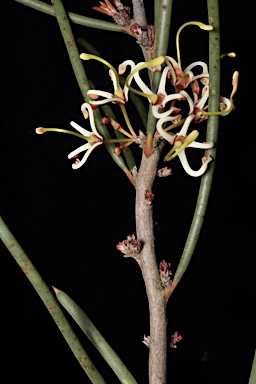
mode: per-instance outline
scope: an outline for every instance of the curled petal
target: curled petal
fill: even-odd
[[[177,89],[183,89],[187,87],[189,83],[190,84],[194,79],[194,76],[192,72],[190,71],[184,74],[182,78],[181,78],[176,82],[175,87]]]
[[[192,99],[186,91],[182,90],[181,92],[180,90],[180,94],[184,95],[182,96],[186,98],[189,104],[190,109],[189,114],[191,114],[193,112],[194,108],[194,104]]]
[[[90,95],[88,96],[92,95],[94,99],[97,96],[108,97],[112,97],[113,95],[112,93],[104,91],[96,90],[89,90],[88,92],[87,90],[87,95]]]
[[[214,143],[212,142],[208,142],[202,143],[195,141],[192,142],[192,143],[188,145],[188,147],[195,148],[205,149],[209,149],[213,147],[214,145]]]
[[[169,70],[167,74],[168,79],[171,79],[171,83],[174,87],[175,86],[177,79],[175,72],[172,66],[168,66],[169,68]]]
[[[172,57],[168,56],[165,56],[165,60],[168,64],[169,66],[169,62],[171,63],[174,69],[176,76],[181,78],[183,75],[182,71],[176,60],[175,61]]]
[[[231,106],[231,102],[228,98],[221,96],[220,99],[220,110],[222,111],[229,110]],[[225,116],[229,114],[229,112],[225,114],[222,114],[222,116]]]
[[[186,119],[185,123],[184,123],[182,128],[180,132],[177,134],[180,136],[187,136],[187,132],[190,125],[190,124],[195,117],[196,116],[192,114],[190,115],[186,118]]]
[[[135,63],[131,60],[127,60],[125,61],[119,65],[118,70],[119,74],[122,75],[126,70],[127,66],[130,66],[131,68],[131,72],[135,67]],[[125,85],[123,89],[124,97],[126,102],[128,99],[128,95],[129,89],[127,85]],[[130,85],[132,78],[128,81],[128,85]]]
[[[139,73],[140,72],[135,72],[133,76],[129,80],[132,80],[133,77],[139,87],[142,91],[144,93],[153,94],[153,93],[147,86],[143,81],[140,76]],[[135,67],[135,69],[142,64],[143,63],[138,63]]]
[[[171,144],[173,144],[173,143],[175,139],[176,135],[170,134],[165,131],[162,126],[165,122],[170,121],[170,117],[166,117],[166,118],[159,119],[157,123],[156,128],[158,132],[160,135],[161,136]]]
[[[209,83],[209,74],[207,73],[202,73],[202,74],[194,76],[193,79],[193,80],[200,79],[201,81],[204,85],[208,85]]]
[[[95,96],[101,96],[106,98],[102,100],[92,101],[90,101],[90,104],[95,105],[99,105],[108,103],[113,102],[117,102],[121,104],[125,104],[125,100],[123,100],[119,97],[115,97],[117,96],[112,93],[103,91],[94,90],[94,89],[87,92],[87,95],[92,95],[92,99],[93,97],[95,100]]]
[[[209,86],[207,85],[205,86],[204,87],[202,91],[202,96],[197,102],[196,104],[195,102],[195,106],[197,110],[202,110],[204,108],[205,104],[208,99],[209,95]]]
[[[103,138],[98,132],[96,128],[94,120],[94,116],[92,108],[89,103],[84,103],[81,107],[82,112],[86,110],[86,108],[89,114],[90,126],[91,124],[92,131],[96,136],[102,140],[103,140]]]
[[[233,89],[231,94],[230,99],[232,99],[237,90],[238,86],[238,84],[239,72],[237,71],[235,71],[233,75],[232,80]]]
[[[201,77],[200,80],[203,85],[209,85],[209,75],[205,76],[207,77]]]
[[[113,94],[112,97],[105,99],[104,99],[97,101],[90,101],[90,104],[93,105],[101,105],[106,104],[110,102],[117,104],[125,104],[125,100],[122,100],[118,97],[113,97]]]
[[[170,100],[182,99],[184,98],[184,94],[183,96],[182,92],[178,93],[171,94],[165,97],[162,103],[163,106],[165,106],[167,102],[172,101]]]
[[[87,143],[85,144],[84,144],[73,151],[68,155],[69,160],[70,159],[75,157],[82,152],[87,150],[92,146],[88,143]]]
[[[187,159],[185,152],[186,151],[181,151],[178,156],[184,169],[187,173],[189,175],[193,177],[198,177],[202,175],[203,175],[207,168],[209,162],[212,161],[212,158],[208,155],[203,156],[202,161],[202,166],[197,171],[193,170],[192,169],[189,165]]]
[[[111,69],[109,69],[109,75],[113,83],[114,87],[114,94],[116,91],[118,86],[117,79],[115,72]]]
[[[202,73],[207,74],[209,73],[207,64],[201,61],[197,61],[192,63],[184,70],[184,73],[188,73],[187,72],[192,70],[193,68],[197,66],[201,66],[202,68]]]
[[[79,125],[73,121],[71,121],[70,124],[73,128],[75,128],[78,132],[82,134],[83,136],[88,137],[92,136],[92,132],[89,131],[83,128]]]
[[[160,105],[153,105],[152,108],[152,112],[153,114],[157,119],[164,118],[170,115],[174,112],[174,114],[176,110],[181,111],[178,108],[172,107],[168,110],[164,112],[159,112],[159,110],[163,107]],[[176,113],[172,120],[178,117],[178,113],[177,115]]]
[[[123,75],[125,73],[127,66],[130,66],[132,71],[135,67],[135,65],[134,61],[130,60],[127,60],[125,61],[119,65],[118,70],[119,75]]]
[[[83,151],[87,149],[81,161],[79,161],[79,160],[72,164],[72,168],[75,169],[77,169],[81,167],[87,160],[92,151],[99,145],[103,143],[101,142],[97,142],[93,145],[91,145],[88,143],[80,147],[68,155],[68,158],[71,158],[75,156]]]
[[[158,93],[160,93],[164,95],[165,97],[166,95],[166,91],[165,89],[166,85],[166,81],[169,70],[170,72],[171,66],[166,66],[163,71],[161,77],[159,84]]]

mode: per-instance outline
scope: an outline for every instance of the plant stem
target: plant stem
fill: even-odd
[[[137,239],[142,242],[143,247],[139,264],[141,268],[142,273],[145,284],[149,304],[150,326],[149,372],[149,384],[162,384],[166,382],[166,358],[167,348],[166,329],[167,325],[166,314],[166,309],[159,275],[158,264],[157,266],[154,244],[153,224],[152,211],[152,206],[145,198],[146,191],[151,192],[153,183],[156,175],[157,166],[162,149],[162,144],[155,146],[153,153],[149,158],[143,154],[136,184],[136,223]]]
[[[171,18],[172,8],[172,0],[161,0],[159,3],[159,0],[155,0],[154,6],[155,12],[155,48],[155,57],[164,56],[167,54],[169,38]],[[151,108],[149,108],[149,111],[147,123],[147,135],[148,133],[147,143],[145,148],[145,152],[148,157],[152,153],[152,144],[153,137],[156,127],[156,119],[153,117]],[[154,72],[152,80],[152,90],[155,94],[158,88],[161,72]]]
[[[172,285],[165,295],[166,302],[167,301],[179,282],[186,270],[189,264],[197,243],[204,219],[207,206],[213,178],[215,162],[213,161],[206,173],[202,176],[195,212],[183,253],[175,274]],[[213,26],[213,30],[209,32],[209,111],[214,111],[219,110],[220,96],[220,48],[219,17],[218,0],[208,0],[208,12],[209,24]],[[206,151],[213,159],[216,159],[216,150],[218,134],[218,128],[219,116],[209,116],[207,127],[206,141],[212,141],[216,144],[213,148]]]
[[[142,29],[147,30],[148,24],[147,26],[147,22],[144,4],[143,0],[132,0],[133,6],[133,16],[134,22],[140,25]]]
[[[173,0],[155,0],[155,22],[156,28],[155,32],[156,46],[155,57],[161,56],[165,56],[167,53],[169,40],[170,30],[171,21],[172,7]]]
[[[94,365],[78,340],[77,337],[59,306],[54,296],[32,263],[6,225],[0,216],[0,237],[3,242],[31,283],[43,302],[59,329],[62,335],[68,344],[74,355],[87,375],[94,384],[107,384]]]
[[[97,29],[106,30],[116,32],[122,32],[130,34],[130,29],[110,22],[103,21],[96,19],[83,16],[69,12],[68,15],[71,20],[76,24]],[[55,16],[55,12],[52,6],[38,0],[14,0],[17,2],[39,11],[43,12],[51,16]]]

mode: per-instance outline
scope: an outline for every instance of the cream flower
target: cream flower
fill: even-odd
[[[158,120],[157,125],[157,130],[159,134],[173,146],[170,152],[165,156],[164,161],[168,161],[173,159],[174,157],[178,156],[184,169],[190,176],[197,177],[202,175],[206,171],[208,164],[212,159],[209,155],[204,155],[202,159],[202,166],[196,171],[191,168],[188,163],[185,151],[186,148],[190,148],[211,149],[214,145],[212,142],[202,143],[195,141],[199,134],[198,130],[193,130],[188,136],[187,133],[189,126],[195,116],[190,114],[186,119],[181,130],[176,134],[170,134],[164,130],[163,125],[168,121],[172,121],[172,117],[168,117],[164,118]]]
[[[84,103],[81,108],[83,114],[86,119],[89,117],[90,123],[93,132],[91,132],[83,128],[79,125],[73,121],[70,123],[72,127],[76,129],[79,133],[67,130],[56,128],[46,128],[40,127],[36,129],[36,134],[42,134],[46,132],[56,132],[70,134],[81,138],[87,141],[87,143],[79,147],[75,150],[71,152],[68,156],[69,159],[76,158],[76,161],[72,165],[72,169],[77,169],[81,167],[86,161],[93,150],[98,146],[103,143],[103,138],[98,132],[95,125],[92,107],[88,103]],[[85,152],[85,153],[80,161],[77,157],[81,152]]]
[[[77,157],[75,162],[71,165],[73,169],[77,169],[81,167],[87,160],[92,151],[98,146],[103,143],[103,138],[98,132],[95,125],[93,112],[92,108],[89,103],[84,103],[81,108],[84,115],[86,118],[86,112],[88,112],[90,123],[93,132],[91,132],[83,128],[75,122],[71,121],[71,126],[77,130],[88,142],[70,153],[68,156],[69,159],[74,158],[80,154],[80,153],[85,151],[85,153],[80,161]]]

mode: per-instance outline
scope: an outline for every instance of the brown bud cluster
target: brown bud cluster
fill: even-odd
[[[157,173],[157,176],[160,177],[165,177],[169,176],[173,174],[172,171],[172,169],[170,168],[165,167],[160,169],[159,169]]]
[[[164,260],[162,260],[159,265],[159,267],[160,279],[163,287],[165,288],[171,285],[172,281],[171,276],[172,276],[171,267],[171,263],[168,263]]]
[[[145,192],[145,200],[147,205],[152,205],[152,203],[154,199],[154,195],[151,191],[147,190]]]
[[[116,248],[123,253],[127,257],[139,254],[141,249],[141,243],[140,241],[136,239],[135,235],[128,235],[126,240],[124,240],[116,245]]]
[[[182,337],[182,336],[178,334],[178,331],[176,331],[171,337],[170,347],[173,348],[177,348],[177,345],[176,344],[181,341]]]

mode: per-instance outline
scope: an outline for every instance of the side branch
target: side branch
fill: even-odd
[[[68,15],[72,22],[76,24],[91,28],[104,30],[116,32],[123,32],[131,35],[130,29],[113,23],[104,21],[97,19],[91,18],[73,13],[68,11]],[[48,4],[38,0],[15,0],[15,1],[24,5],[52,16],[55,16],[55,12],[52,6]]]

